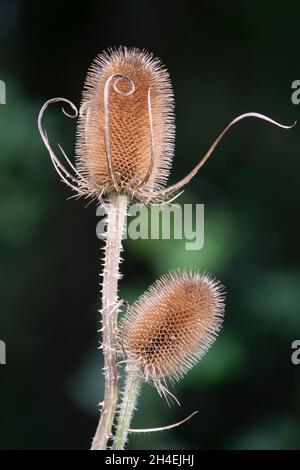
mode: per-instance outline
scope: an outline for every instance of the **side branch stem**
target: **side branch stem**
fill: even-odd
[[[116,433],[114,439],[113,450],[123,450],[128,436],[130,425],[136,406],[137,401],[142,387],[142,383],[140,379],[135,375],[129,372],[126,374],[126,378],[124,390],[122,393],[122,402],[120,406],[120,411],[119,415],[117,428]]]

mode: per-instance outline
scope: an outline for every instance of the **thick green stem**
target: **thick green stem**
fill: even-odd
[[[102,342],[104,362],[105,390],[100,419],[92,445],[91,450],[102,450],[106,449],[108,440],[112,435],[112,428],[116,411],[118,396],[118,374],[116,344],[117,328],[118,302],[118,281],[120,277],[119,269],[120,259],[120,255],[122,248],[122,238],[127,211],[127,196],[114,194],[109,197],[107,208],[107,223],[106,240],[103,271],[102,298]]]
[[[126,443],[130,425],[131,420],[136,407],[137,400],[139,396],[142,386],[141,380],[131,373],[127,373],[126,377],[125,386],[124,390],[122,394],[122,402],[120,406],[120,411],[119,415],[117,428],[116,433],[114,439],[113,450],[123,450]]]

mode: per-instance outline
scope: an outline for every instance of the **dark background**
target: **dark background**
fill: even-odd
[[[97,405],[102,396],[101,356],[98,350],[99,273],[102,242],[95,237],[95,204],[85,208],[85,201],[66,200],[72,193],[60,183],[37,131],[37,114],[45,99],[57,96],[66,97],[79,104],[84,78],[93,57],[107,47],[123,45],[145,48],[161,58],[170,71],[176,98],[176,152],[171,178],[172,183],[185,175],[209,146],[214,138],[233,117],[248,111],[262,112],[284,123],[300,120],[300,108],[291,103],[291,82],[299,78],[299,2],[226,1],[162,2],[135,0],[104,2],[32,1],[0,0],[0,77],[7,85],[7,105],[0,105],[0,337],[7,344],[7,365],[0,365],[0,448],[5,449],[88,449],[98,420]],[[299,127],[286,131],[256,120],[241,123],[230,132],[179,201],[205,203],[205,247],[200,252],[184,251],[184,241],[126,241],[120,296],[132,302],[157,277],[175,267],[193,267],[209,272],[226,286],[227,296],[225,324],[219,339],[203,360],[173,390],[183,405],[170,407],[146,384],[134,422],[134,427],[153,427],[171,423],[198,409],[199,413],[189,423],[172,431],[131,437],[129,449],[213,449],[300,449],[300,368],[291,363],[291,342],[300,337],[299,204],[300,188]],[[60,141],[69,155],[73,154],[76,123],[62,116],[57,106],[47,114],[47,130],[54,142]]]

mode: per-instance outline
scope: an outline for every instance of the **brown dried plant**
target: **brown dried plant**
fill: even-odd
[[[234,119],[227,125],[192,171],[178,183],[165,187],[171,166],[174,149],[174,108],[172,88],[168,73],[159,60],[145,50],[121,48],[98,55],[87,76],[79,113],[74,104],[65,98],[56,98],[48,100],[41,109],[38,119],[40,133],[56,170],[62,180],[79,196],[88,197],[105,205],[107,213],[107,229],[105,239],[102,290],[101,326],[104,363],[105,389],[99,424],[92,445],[93,450],[106,449],[112,436],[119,396],[119,359],[118,339],[120,332],[118,313],[121,303],[118,297],[119,270],[123,231],[128,205],[134,199],[149,204],[169,200],[194,177],[210,156],[227,131],[238,122],[246,118],[259,118],[283,128],[289,128],[263,115],[253,112],[243,114]],[[179,379],[202,355],[210,345],[221,325],[223,302],[218,284],[207,276],[185,272],[181,274],[174,273],[160,280],[130,308],[124,327],[122,344],[125,355],[127,378],[122,397],[117,428],[115,433],[114,448],[123,448],[128,432],[141,381],[149,379],[166,398],[173,396],[166,386],[166,378]],[[42,123],[44,112],[50,104],[59,102],[71,107],[71,114],[62,109],[68,117],[78,118],[78,124],[75,165],[70,161],[62,148],[58,145],[65,163],[60,160],[51,146]]]
[[[156,281],[128,310],[123,332],[123,347],[127,357],[128,367],[135,371],[140,371],[146,381],[151,380],[159,387],[159,383],[162,379],[179,380],[205,353],[215,339],[221,327],[224,309],[224,304],[221,286],[207,275],[203,275],[189,271],[178,272],[174,271]]]
[[[77,146],[77,168],[90,184],[104,189],[105,193],[113,191],[123,191],[140,196],[141,188],[145,191],[156,189],[167,180],[173,155],[174,141],[174,130],[173,93],[168,73],[162,66],[159,60],[148,53],[144,53],[136,49],[120,49],[98,56],[88,74],[81,104],[82,112],[79,119]]]
[[[189,271],[174,271],[158,280],[129,308],[124,322],[122,338],[122,346],[126,359],[126,382],[123,395],[123,401],[120,407],[118,424],[114,442],[114,449],[123,449],[126,442],[130,423],[141,387],[143,381],[153,383],[160,395],[165,397],[168,402],[170,398],[177,400],[168,390],[168,380],[172,382],[179,380],[197,363],[206,352],[217,337],[222,325],[224,310],[224,297],[221,285],[207,275],[203,275]],[[171,424],[168,429],[175,426]]]

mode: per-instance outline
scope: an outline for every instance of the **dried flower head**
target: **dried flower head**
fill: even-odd
[[[86,179],[108,191],[125,189],[135,192],[141,187],[151,190],[166,182],[173,154],[174,130],[173,94],[168,72],[162,66],[161,62],[151,54],[137,49],[121,48],[104,53],[97,57],[87,76],[81,107],[82,111],[79,121],[77,148],[77,168]]]
[[[54,98],[47,101],[40,110],[38,121],[39,131],[48,150],[55,168],[62,180],[80,196],[97,198],[109,192],[126,193],[143,202],[163,201],[166,197],[181,189],[194,177],[213,152],[227,131],[234,125],[245,118],[252,117],[265,120],[280,127],[286,128],[293,127],[282,125],[263,115],[251,112],[239,116],[229,123],[191,172],[180,181],[166,188],[161,187],[166,183],[171,166],[174,149],[174,109],[172,88],[168,73],[159,60],[150,53],[133,48],[122,47],[99,54],[87,75],[80,112],[72,102],[64,98]],[[76,150],[76,161],[75,165],[70,161],[61,147],[59,147],[66,162],[66,166],[60,161],[51,147],[45,130],[42,124],[43,115],[48,105],[57,102],[63,102],[71,107],[73,114],[62,111],[69,117],[79,117]]]
[[[79,114],[74,104],[64,98],[54,98],[45,103],[40,112],[39,119],[39,130],[56,169],[64,182],[74,189],[79,195],[94,196],[98,197],[109,192],[124,192],[141,199],[161,188],[166,183],[171,166],[174,149],[175,128],[173,91],[168,73],[160,61],[150,53],[133,48],[120,47],[119,49],[104,52],[96,58],[87,75]],[[58,159],[52,149],[42,123],[43,114],[48,105],[60,101],[67,103],[72,109],[73,115],[63,111],[69,117],[79,117],[78,122],[76,150],[76,165],[74,166],[60,147],[64,157],[70,167],[71,173]]]
[[[214,341],[222,325],[224,309],[224,298],[220,284],[207,276],[189,272],[173,272],[157,281],[129,309],[124,323],[123,342],[123,348],[127,356],[129,367],[142,372],[146,380],[151,379],[155,382],[163,378],[178,379],[188,371],[203,355]]]

